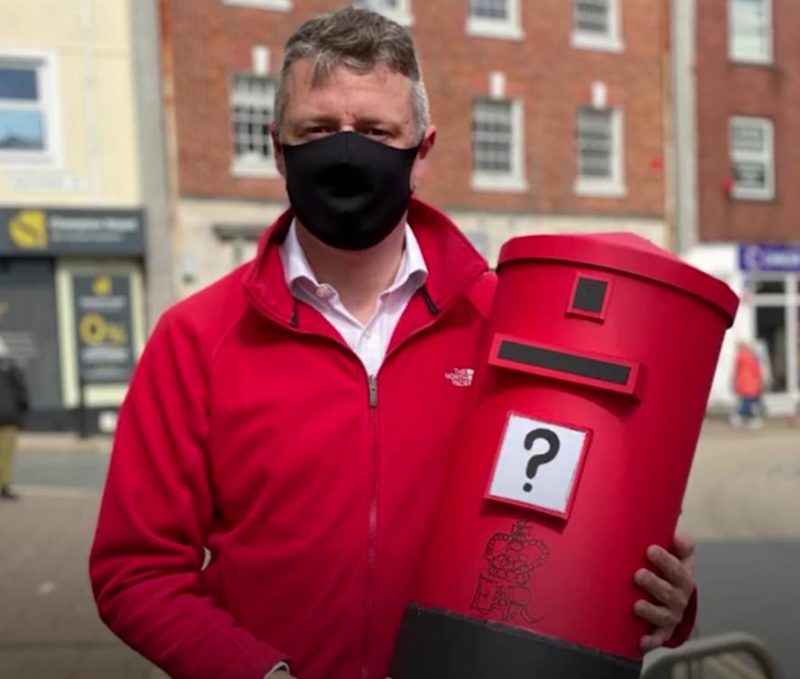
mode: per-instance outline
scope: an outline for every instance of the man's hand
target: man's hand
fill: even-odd
[[[657,603],[644,600],[637,601],[634,607],[635,614],[657,627],[651,634],[644,636],[640,642],[643,653],[659,647],[669,640],[682,619],[695,588],[694,569],[694,543],[688,535],[676,533],[674,540],[674,555],[659,546],[650,546],[647,551],[648,559],[659,574],[647,569],[639,569],[634,576],[635,582],[651,596]]]

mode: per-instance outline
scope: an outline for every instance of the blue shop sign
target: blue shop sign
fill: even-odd
[[[785,272],[800,272],[800,244],[739,244],[739,266],[742,271]]]

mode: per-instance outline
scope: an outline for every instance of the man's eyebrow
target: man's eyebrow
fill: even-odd
[[[384,128],[388,128],[394,131],[398,130],[402,128],[402,121],[398,120],[392,120],[373,115],[357,117],[355,123],[355,127],[361,127],[372,126]],[[304,127],[318,125],[333,126],[337,127],[341,124],[341,120],[337,116],[322,114],[315,114],[308,117],[301,117],[294,122],[297,127]]]
[[[402,124],[398,121],[376,116],[366,116],[364,117],[357,118],[356,125],[363,126],[372,125],[380,127],[386,127],[399,128]]]
[[[338,117],[330,115],[318,114],[305,118],[301,118],[295,122],[302,126],[312,124],[338,125],[340,121]]]

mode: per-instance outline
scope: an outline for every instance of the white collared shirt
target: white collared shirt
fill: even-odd
[[[347,344],[359,357],[369,375],[376,375],[383,362],[392,336],[402,314],[414,294],[426,281],[428,272],[422,252],[410,226],[405,223],[405,245],[401,262],[393,282],[379,297],[377,307],[371,319],[365,325],[357,320],[343,305],[337,291],[331,285],[319,283],[308,261],[297,236],[296,224],[294,220],[279,250],[287,284],[295,297],[313,307],[323,315],[339,333]]]

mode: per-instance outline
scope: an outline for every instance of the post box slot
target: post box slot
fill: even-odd
[[[575,294],[572,305],[574,309],[584,311],[600,314],[603,310],[606,292],[609,284],[605,281],[583,277],[579,277]]]
[[[631,361],[577,353],[503,336],[497,334],[490,357],[490,363],[496,366],[618,392],[635,396],[640,374],[640,364]]]
[[[612,279],[593,274],[577,273],[567,309],[567,315],[586,318],[598,322],[604,322],[607,312],[612,285]]]

